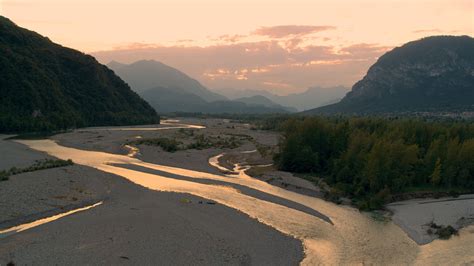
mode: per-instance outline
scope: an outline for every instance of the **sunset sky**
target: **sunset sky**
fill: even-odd
[[[141,59],[156,59],[179,69],[192,76],[211,88],[264,89],[280,94],[301,91],[310,86],[351,85],[364,76],[368,68],[385,51],[409,41],[432,35],[474,35],[474,9],[472,0],[335,0],[329,1],[307,0],[160,0],[154,1],[130,0],[0,0],[0,14],[9,18],[19,25],[38,32],[63,45],[93,54],[101,63],[107,63],[111,60],[128,63]]]

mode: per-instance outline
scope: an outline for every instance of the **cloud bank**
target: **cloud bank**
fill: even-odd
[[[260,35],[269,37],[274,38],[282,38],[290,36],[305,35],[328,30],[335,29],[335,26],[322,26],[300,25],[279,25],[281,26],[266,27],[262,27],[252,32],[256,35]]]
[[[208,46],[186,45],[182,42],[169,46],[163,46],[152,44],[135,43],[112,50],[92,53],[98,60],[105,64],[113,60],[125,63],[131,63],[138,60],[147,59],[154,59],[179,69],[211,88],[264,89],[280,94],[286,94],[304,90],[312,85],[327,86],[341,85],[350,86],[365,75],[368,68],[376,61],[378,57],[391,48],[376,44],[368,44],[364,43],[339,46],[330,45],[325,42],[328,38],[314,35],[335,28],[330,26],[316,26],[284,25],[286,26],[262,27],[247,35],[224,35],[213,38],[214,43]]]

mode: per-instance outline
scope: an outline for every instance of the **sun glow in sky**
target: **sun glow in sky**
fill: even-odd
[[[142,59],[156,59],[180,69],[212,88],[230,87],[239,88],[266,89],[282,94],[305,89],[314,85],[331,86],[340,84],[349,86],[362,77],[379,56],[392,47],[430,35],[474,35],[474,0],[326,0],[156,0],[0,0],[0,13],[21,26],[38,32],[63,45],[94,54],[103,64],[113,60],[127,63]]]

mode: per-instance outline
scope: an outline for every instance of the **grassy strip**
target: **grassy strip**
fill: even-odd
[[[17,139],[22,140],[35,140],[46,139],[58,134],[62,134],[72,132],[72,130],[58,130],[56,131],[49,131],[33,132],[21,133],[11,137],[7,139],[9,140],[13,140]]]
[[[237,137],[233,136],[229,138],[220,138],[220,136],[216,137],[207,137],[203,135],[199,135],[194,138],[195,140],[196,141],[186,146],[187,149],[195,149],[199,150],[211,148],[232,149],[239,147],[243,143]]]
[[[141,145],[156,146],[161,147],[164,151],[169,152],[175,152],[181,150],[191,149],[195,149],[199,150],[211,148],[232,149],[239,147],[242,143],[242,136],[235,137],[237,136],[232,135],[228,138],[216,137],[209,137],[202,135],[196,135],[189,133],[193,131],[184,131],[184,130],[179,133],[186,134],[190,134],[189,136],[194,136],[194,142],[187,145],[185,145],[180,141],[175,140],[177,139],[171,139],[162,137],[160,138],[149,138],[136,140],[126,143],[129,145]]]
[[[188,129],[182,128],[178,130],[179,133],[188,137],[190,137],[194,136],[194,129]]]
[[[8,180],[10,176],[23,173],[30,172],[47,169],[73,165],[73,164],[72,160],[68,159],[69,160],[53,159],[45,159],[43,160],[39,160],[37,161],[32,165],[28,167],[22,168],[13,167],[8,170],[4,170],[0,171],[0,181],[4,181]]]
[[[146,139],[141,139],[130,142],[127,144],[140,145],[157,146],[168,152],[173,152],[177,151],[181,149],[180,146],[183,143],[174,139],[162,138],[150,138]]]
[[[246,174],[253,177],[258,178],[264,177],[263,176],[264,174],[269,171],[275,170],[274,166],[267,166],[263,167],[252,167],[246,171]]]

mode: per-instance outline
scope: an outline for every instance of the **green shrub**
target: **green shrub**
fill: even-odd
[[[450,225],[446,226],[440,225],[435,224],[437,223],[432,222],[430,225],[430,227],[427,232],[429,233],[427,234],[433,234],[433,231],[440,239],[444,239],[445,240],[451,238],[452,235],[456,235],[458,234],[458,230],[457,230]]]
[[[127,144],[141,145],[156,146],[161,147],[164,151],[171,152],[175,152],[179,150],[180,150],[180,145],[183,143],[174,139],[164,138],[149,138],[145,139],[141,139],[130,142]]]
[[[439,237],[441,239],[448,239],[453,235],[457,235],[458,233],[458,231],[454,228],[452,226],[448,225],[449,226],[443,227],[441,228],[436,231],[436,233]]]
[[[9,179],[9,174],[5,171],[1,170],[3,171],[0,171],[0,181],[5,181]]]
[[[72,165],[74,164],[72,160],[70,159],[66,160],[56,159],[45,159],[43,160],[37,160],[33,165],[23,168],[21,168],[13,167],[8,170],[4,170],[0,171],[0,181],[4,181],[8,180],[10,176],[23,173],[30,172],[47,169],[60,167]]]
[[[242,143],[240,139],[233,135],[232,134],[230,138],[221,138],[220,136],[216,137],[207,137],[201,134],[202,135],[197,135],[194,142],[188,145],[187,144],[187,149],[195,149],[199,150],[213,148],[229,149],[233,149],[238,147],[243,144]]]

